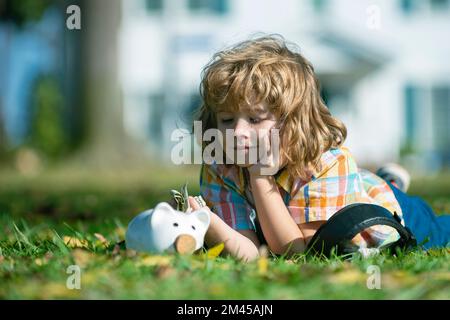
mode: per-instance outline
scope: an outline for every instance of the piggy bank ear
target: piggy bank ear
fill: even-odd
[[[210,221],[210,215],[209,210],[205,209],[199,209],[193,213],[198,220],[203,224],[206,229],[209,227]]]
[[[174,210],[169,204],[165,202],[161,202],[155,207],[152,215],[151,222],[152,226],[156,226],[162,224],[166,221],[167,221],[167,218],[173,216]]]

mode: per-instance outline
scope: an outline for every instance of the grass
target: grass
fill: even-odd
[[[135,254],[115,245],[123,239],[127,222],[139,212],[169,198],[169,190],[180,186],[188,181],[190,194],[197,193],[198,167],[185,171],[158,169],[139,171],[116,171],[112,174],[107,172],[51,172],[31,178],[21,177],[9,172],[1,172],[0,202],[0,298],[7,299],[450,299],[450,251],[446,249],[405,253],[397,257],[382,255],[367,259],[357,256],[347,261],[335,257],[326,260],[300,255],[290,259],[271,257],[247,264],[228,258],[209,258],[201,254],[192,256]],[[450,212],[449,178],[445,176],[433,181],[415,180],[411,189],[412,193],[424,196],[437,212]],[[72,274],[67,268],[73,264],[81,267],[81,290],[70,290],[66,285]],[[370,266],[378,266],[381,276],[381,289],[369,289],[366,283],[371,282]]]

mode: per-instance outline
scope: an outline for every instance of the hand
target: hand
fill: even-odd
[[[280,161],[280,145],[279,140],[278,131],[270,130],[268,133],[259,138],[258,159],[257,163],[254,164],[247,168],[248,171],[251,177],[264,176],[272,176],[278,172],[282,165],[284,161]]]
[[[212,213],[208,206],[206,204],[202,205],[193,197],[191,196],[189,196],[189,204],[193,211],[198,210],[202,208],[204,208],[210,211],[210,213]]]

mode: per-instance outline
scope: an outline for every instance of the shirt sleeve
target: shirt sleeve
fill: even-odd
[[[401,219],[401,224],[404,225],[404,221],[402,218],[402,211],[392,191],[385,181],[371,172],[363,169],[359,169],[359,173],[363,182],[365,190],[370,198],[374,200],[375,204],[382,206],[387,209],[392,213],[396,213]],[[399,233],[392,227],[384,225],[375,225],[361,232],[361,236],[366,239],[366,243],[367,247],[373,246],[380,247],[396,241],[400,238]]]
[[[384,207],[394,214],[395,213],[400,217],[403,225],[405,226],[403,218],[402,210],[393,192],[389,186],[386,181],[369,171],[364,169],[359,169],[359,173],[363,182],[365,190],[370,198],[374,200],[379,205]]]
[[[209,165],[203,164],[202,167],[200,177],[200,192],[206,203],[211,209],[216,214],[232,228],[236,230],[255,230],[254,219],[257,216],[255,211],[242,194],[239,193],[235,185],[231,184],[230,182],[226,182],[224,178],[220,176],[215,165]]]

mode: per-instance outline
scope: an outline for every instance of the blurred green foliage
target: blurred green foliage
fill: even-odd
[[[66,131],[64,127],[63,115],[63,111],[64,100],[59,88],[57,81],[51,77],[43,77],[38,80],[34,93],[33,98],[34,115],[33,113],[31,128],[29,144],[48,158],[56,158],[64,154],[68,149],[68,139]]]
[[[49,0],[0,0],[0,21],[7,21],[12,22],[20,27],[24,25],[26,22],[39,20],[45,11],[50,5],[57,3],[61,1]]]
[[[0,113],[0,162],[5,156],[6,137],[5,133],[4,128],[4,123],[1,112]],[[0,111],[2,107],[0,103]]]

